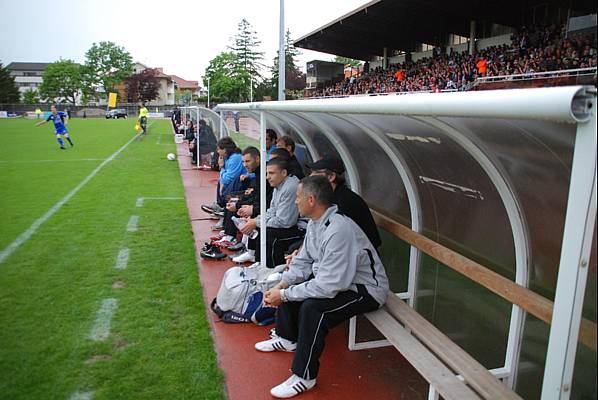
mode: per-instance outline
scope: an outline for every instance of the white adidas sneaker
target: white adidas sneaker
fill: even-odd
[[[246,252],[238,256],[233,258],[232,261],[236,263],[252,262],[253,264],[255,261],[255,256],[250,253],[248,252],[250,251],[246,251]]]
[[[296,342],[293,342],[284,338],[278,336],[268,340],[256,343],[255,346],[256,350],[264,352],[282,351],[287,352],[293,352],[296,350],[297,346]]]
[[[307,391],[312,389],[316,384],[316,379],[310,380],[303,379],[294,374],[293,373],[286,381],[275,387],[271,389],[270,393],[273,397],[280,398],[290,398]]]

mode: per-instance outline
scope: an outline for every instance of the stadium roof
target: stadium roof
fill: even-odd
[[[547,5],[552,8],[564,8],[562,0],[503,0],[499,2],[475,0],[374,0],[298,39],[293,43],[298,47],[367,61],[373,56],[382,56],[384,47],[388,48],[390,56],[392,50],[413,50],[418,42],[439,46],[445,37],[451,33],[469,37],[470,20],[476,20],[480,26],[483,21],[514,27],[523,26],[530,17],[528,11],[536,6]],[[576,11],[583,13],[596,12],[595,0],[571,0],[567,3]]]
[[[48,67],[49,63],[29,62],[12,62],[7,65],[7,69],[15,71],[44,71]]]

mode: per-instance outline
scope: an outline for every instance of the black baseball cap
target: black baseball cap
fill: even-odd
[[[327,170],[332,171],[338,174],[342,174],[345,170],[344,166],[341,160],[329,156],[325,156],[325,157],[321,159],[310,164],[308,162],[307,166],[311,171],[318,170]]]

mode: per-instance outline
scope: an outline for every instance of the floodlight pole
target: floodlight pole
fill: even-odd
[[[278,100],[281,101],[285,100],[285,42],[284,19],[284,0],[280,0],[280,15],[279,38],[279,62],[278,95]]]
[[[207,78],[208,82],[207,91],[208,89],[207,100],[207,107],[209,110],[210,106],[210,77],[208,76]]]

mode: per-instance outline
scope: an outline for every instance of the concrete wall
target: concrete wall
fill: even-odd
[[[460,53],[463,52],[467,52],[468,50],[468,43],[464,43],[460,44],[454,45],[448,47],[447,49],[447,53],[450,53],[450,49],[452,48],[454,52]]]
[[[428,50],[430,51],[416,52],[412,53],[412,61],[414,61],[414,62],[424,58],[430,58],[433,56],[433,52],[432,50]]]
[[[508,34],[501,35],[488,38],[482,39],[477,40],[477,49],[480,50],[493,46],[497,46],[505,44],[510,44],[511,42],[510,38],[512,34],[508,33]]]

